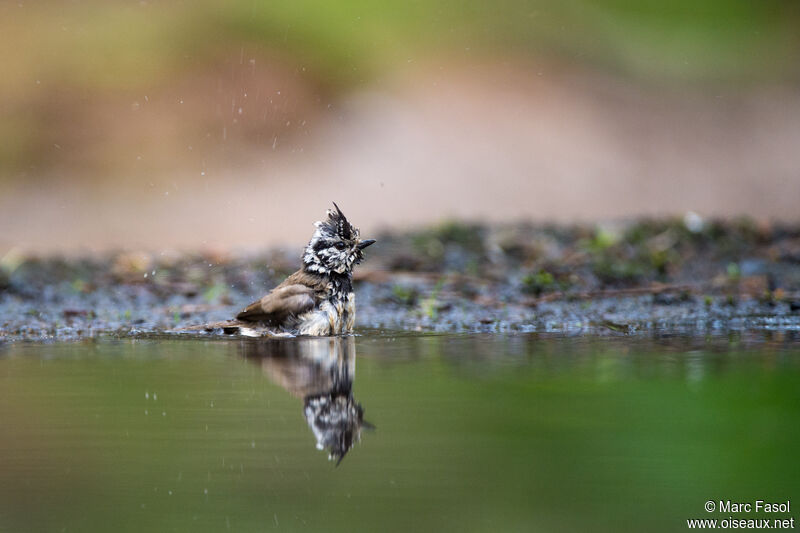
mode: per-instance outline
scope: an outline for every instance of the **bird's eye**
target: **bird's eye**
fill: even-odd
[[[339,241],[334,244],[334,246],[339,250],[343,250],[346,246],[344,242]]]

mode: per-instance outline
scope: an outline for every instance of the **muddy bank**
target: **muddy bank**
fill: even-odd
[[[800,226],[758,224],[750,220],[709,221],[690,214],[683,218],[639,221],[612,225],[490,225],[450,223],[411,233],[381,235],[356,273],[357,327],[399,330],[462,332],[549,332],[607,334],[721,333],[745,330],[777,331],[786,336],[800,334]],[[141,335],[170,332],[189,325],[226,319],[274,286],[298,266],[302,242],[293,250],[274,249],[251,255],[215,253],[178,254],[116,253],[75,259],[25,256],[12,250],[0,260],[0,340],[71,340],[104,335]]]

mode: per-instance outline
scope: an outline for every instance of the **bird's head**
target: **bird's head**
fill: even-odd
[[[317,450],[329,449],[329,459],[336,461],[337,466],[352,447],[360,441],[362,428],[375,429],[370,423],[363,419],[365,409],[349,394],[327,394],[329,395],[309,396],[305,398],[304,412],[308,423],[317,440]]]
[[[316,229],[304,252],[303,263],[305,270],[321,274],[350,274],[354,266],[363,259],[363,250],[376,241],[372,239],[362,240],[358,229],[351,225],[337,205],[334,203],[335,210],[327,210],[327,220],[315,222]]]

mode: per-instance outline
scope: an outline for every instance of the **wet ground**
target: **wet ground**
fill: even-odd
[[[680,531],[689,519],[793,519],[798,512],[754,513],[706,512],[707,500],[796,502],[800,488],[796,444],[800,434],[800,351],[793,333],[751,332],[672,338],[562,336],[543,334],[407,334],[363,330],[360,337],[265,340],[122,339],[56,343],[5,343],[0,349],[0,531],[442,531]]]
[[[381,235],[356,273],[357,327],[444,332],[561,332],[573,334],[696,333],[750,330],[800,331],[800,226],[769,226],[746,219],[725,222],[705,220],[691,214],[681,219],[648,220],[614,225],[556,226],[515,225],[493,226],[448,223],[411,233]],[[268,291],[299,266],[301,242],[295,250],[273,250],[258,254],[156,254],[129,252],[79,258],[31,257],[10,251],[0,263],[0,340],[79,339],[103,334],[138,335],[175,331],[187,326],[231,318],[239,309]]]

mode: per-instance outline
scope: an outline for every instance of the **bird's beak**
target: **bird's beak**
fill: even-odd
[[[376,242],[376,240],[372,239],[365,239],[367,240],[360,241],[357,247],[360,250],[362,250]]]

